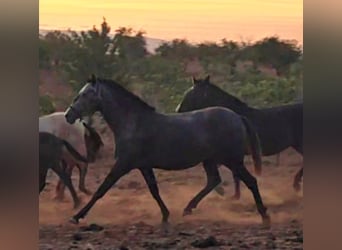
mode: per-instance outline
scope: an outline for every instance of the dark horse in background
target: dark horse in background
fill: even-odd
[[[176,112],[186,112],[209,107],[219,106],[228,108],[241,115],[248,118],[256,129],[261,143],[262,153],[265,156],[277,154],[286,149],[292,147],[303,156],[303,103],[291,104],[269,108],[258,109],[250,107],[245,103],[216,86],[211,83],[209,75],[204,79],[197,79],[193,78],[193,86],[186,93],[182,101],[178,106]],[[303,176],[303,166],[296,174],[294,178],[293,186],[296,191],[300,190],[300,183]],[[240,195],[239,178],[234,174],[235,186],[235,198],[239,199]],[[222,193],[221,187],[217,187],[216,191]]]
[[[65,161],[63,160],[63,156],[66,152],[76,159],[87,164],[87,160],[81,155],[66,141],[57,137],[51,133],[43,132],[39,132],[39,193],[43,190],[46,184],[46,178],[48,170],[50,169],[54,171],[68,188],[70,192],[73,199],[75,208],[79,206],[80,201],[73,186],[70,175],[66,171],[67,166]]]
[[[202,162],[207,176],[207,184],[188,204],[184,210],[183,215],[191,214],[192,209],[196,208],[200,201],[220,183],[221,179],[218,170],[218,165],[222,164],[231,169],[247,186],[253,194],[258,211],[262,218],[264,223],[268,225],[270,220],[259,192],[256,178],[251,175],[244,164],[244,157],[247,146],[251,148],[257,170],[261,172],[261,156],[260,147],[256,133],[249,124],[248,120],[227,109],[221,107],[211,108],[180,114],[160,114],[152,107],[114,81],[110,80],[97,78],[93,75],[75,98],[65,113],[66,120],[71,124],[85,116],[91,116],[94,112],[99,111],[113,132],[116,144],[115,155],[116,162],[103,182],[99,187],[89,202],[70,220],[74,223],[78,223],[79,219],[84,217],[94,205],[120,178],[134,169],[139,169],[153,197],[159,205],[162,215],[162,226],[168,223],[169,212],[160,195],[153,169],[176,170],[186,169],[197,165]]]

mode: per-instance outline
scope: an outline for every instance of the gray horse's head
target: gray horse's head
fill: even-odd
[[[101,99],[100,87],[95,76],[96,75],[92,75],[83,88],[79,92],[77,96],[74,99],[72,103],[65,112],[65,117],[68,123],[73,124],[77,119],[81,119],[85,116],[90,116],[100,109]]]

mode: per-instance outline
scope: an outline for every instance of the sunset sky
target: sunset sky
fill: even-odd
[[[104,16],[114,32],[118,26],[131,27],[136,30],[142,29],[147,32],[146,36],[154,38],[169,40],[176,38],[185,38],[192,42],[219,41],[223,38],[230,40],[237,40],[254,41],[274,34],[284,39],[295,39],[302,45],[303,27],[303,1],[299,0],[171,0],[139,0],[44,0],[40,0],[40,29],[66,29],[83,30],[91,28],[95,24],[98,28]]]

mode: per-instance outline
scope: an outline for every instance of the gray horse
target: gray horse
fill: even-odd
[[[188,204],[184,210],[184,215],[190,214],[203,198],[217,186],[221,181],[218,169],[219,163],[226,166],[247,185],[254,197],[257,208],[265,224],[269,226],[270,220],[259,192],[256,178],[251,175],[244,165],[244,157],[246,150],[251,150],[260,171],[261,165],[261,157],[259,143],[256,134],[248,120],[225,108],[209,108],[181,114],[162,114],[155,111],[155,109],[112,80],[98,79],[93,75],[88,83],[82,88],[65,113],[66,121],[72,124],[84,116],[89,116],[99,110],[115,136],[116,145],[115,154],[116,163],[88,203],[70,220],[74,223],[78,223],[79,219],[84,217],[94,205],[120,178],[134,169],[139,169],[143,176],[153,197],[161,209],[163,227],[168,223],[169,211],[160,196],[153,168],[168,170],[181,170],[193,167],[202,162],[207,178],[207,184]]]

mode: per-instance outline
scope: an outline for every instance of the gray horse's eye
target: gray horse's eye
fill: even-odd
[[[73,102],[75,102],[79,99],[79,95],[77,95],[77,96],[73,98]]]
[[[85,97],[89,97],[90,96],[90,92],[88,91],[81,94]]]

